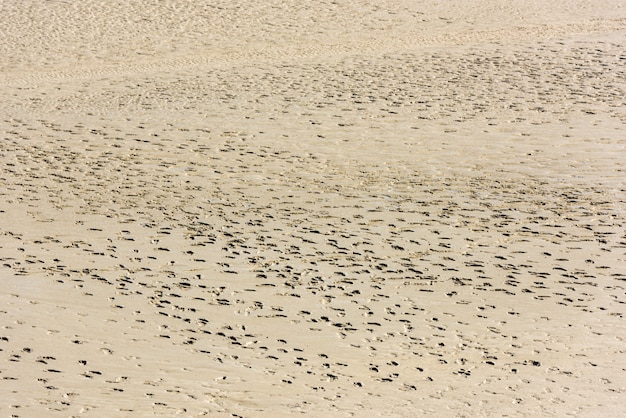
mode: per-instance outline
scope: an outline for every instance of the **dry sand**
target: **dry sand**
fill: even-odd
[[[92,1],[1,0],[0,5],[0,160],[0,412],[11,417],[268,416],[354,417],[477,416],[623,416],[626,412],[626,232],[626,7],[622,1],[371,1],[222,0]]]

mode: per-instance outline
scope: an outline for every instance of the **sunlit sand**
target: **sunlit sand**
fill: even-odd
[[[186,1],[0,1],[0,134],[0,283],[0,410],[6,417],[78,416],[345,417],[622,416],[626,410],[625,281],[626,9],[621,1],[463,1]]]

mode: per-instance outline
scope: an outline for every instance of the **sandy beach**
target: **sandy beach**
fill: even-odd
[[[626,413],[626,105],[626,4],[617,0],[495,1],[320,0],[198,1],[0,1],[0,414],[7,417],[519,417],[530,416],[623,417]]]

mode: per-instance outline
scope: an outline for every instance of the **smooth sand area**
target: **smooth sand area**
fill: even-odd
[[[9,417],[201,417],[412,417],[543,416],[620,417],[626,414],[626,8],[622,0],[497,1],[241,0],[88,1],[0,0],[0,414]]]

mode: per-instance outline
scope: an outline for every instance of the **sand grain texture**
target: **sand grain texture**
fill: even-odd
[[[623,416],[626,410],[625,285],[626,7],[619,1],[440,2],[436,1],[198,1],[124,2],[31,0],[22,2],[0,1],[0,160],[0,411],[7,416],[358,416]]]

